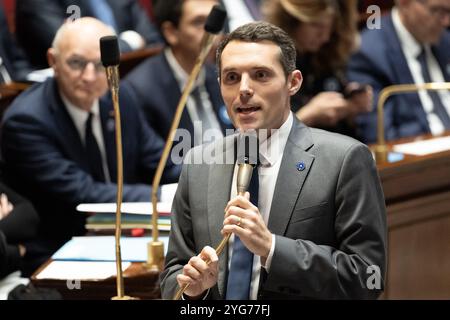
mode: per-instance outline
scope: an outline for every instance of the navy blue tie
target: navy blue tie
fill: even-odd
[[[247,300],[249,299],[253,265],[253,253],[246,248],[238,236],[235,235],[227,285],[226,298],[228,300]],[[249,187],[250,199],[251,203],[258,207],[259,180],[257,167],[255,167]]]
[[[105,177],[104,173],[101,153],[96,139],[93,133],[92,126],[92,120],[93,114],[90,112],[88,118],[86,122],[85,135],[85,146],[91,174],[95,181],[101,182],[105,182]]]
[[[446,109],[437,91],[427,91],[432,101],[433,105],[433,111],[439,118],[443,124],[446,129],[450,129],[450,118]],[[427,62],[426,55],[426,51],[424,48],[417,58],[421,66],[423,77],[425,82],[432,82]]]

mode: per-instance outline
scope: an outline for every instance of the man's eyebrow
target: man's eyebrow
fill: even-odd
[[[272,70],[274,69],[269,66],[265,65],[255,65],[248,69],[253,70],[257,70],[261,69],[268,70]],[[230,72],[232,71],[236,71],[240,69],[236,67],[227,67],[222,69],[222,73]]]

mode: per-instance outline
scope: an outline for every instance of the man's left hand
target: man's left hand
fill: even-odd
[[[268,229],[260,213],[258,208],[249,201],[249,193],[246,192],[245,197],[239,196],[229,201],[225,209],[225,217],[223,225],[222,234],[235,233],[244,244],[252,253],[261,257],[265,260],[268,256],[272,245],[272,234]]]

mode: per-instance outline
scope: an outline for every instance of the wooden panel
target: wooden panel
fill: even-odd
[[[450,151],[424,156],[416,156],[406,155],[404,160],[393,163],[386,163],[378,165],[379,173],[385,195],[387,207],[388,239],[388,263],[386,289],[382,299],[450,299],[450,243]],[[413,140],[431,139],[431,136],[422,136]],[[404,139],[396,143],[410,142],[414,139]]]
[[[414,200],[408,204],[388,207],[389,245],[389,254],[386,298],[391,299],[450,299],[450,192]]]

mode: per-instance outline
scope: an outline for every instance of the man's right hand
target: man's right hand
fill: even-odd
[[[214,249],[208,246],[205,246],[199,255],[192,257],[189,261],[183,268],[183,272],[177,276],[177,281],[180,287],[182,287],[189,282],[189,286],[184,293],[186,295],[191,299],[200,299],[206,290],[208,290],[216,284],[218,279],[218,257]]]

